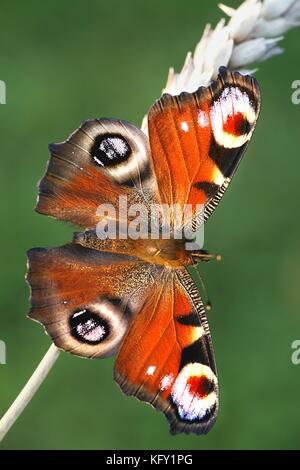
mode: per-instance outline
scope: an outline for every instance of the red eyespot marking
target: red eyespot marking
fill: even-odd
[[[239,112],[237,114],[231,115],[228,116],[225,123],[223,123],[223,130],[227,133],[235,136],[239,136],[245,134],[249,132],[249,124],[243,113]]]
[[[204,398],[208,396],[213,390],[213,383],[206,376],[202,375],[203,376],[192,376],[188,378],[187,382],[187,386],[189,389],[191,394],[198,396],[200,398]]]

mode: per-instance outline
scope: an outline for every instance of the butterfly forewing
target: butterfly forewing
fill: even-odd
[[[115,378],[123,391],[151,404],[165,414],[169,422],[172,433],[184,432],[201,434],[208,432],[216,419],[218,407],[218,384],[213,350],[204,308],[198,290],[185,269],[171,272],[164,271],[133,323],[124,340],[118,355],[115,367]]]
[[[202,87],[194,93],[183,93],[178,96],[164,95],[154,104],[149,113],[148,123],[152,162],[156,178],[160,183],[158,187],[160,201],[164,204],[180,204],[183,209],[186,204],[191,205],[194,215],[196,215],[198,205],[204,205],[205,216],[198,215],[198,225],[208,218],[213,211],[227,188],[251,137],[259,114],[260,106],[260,94],[257,82],[254,78],[221,68],[218,79],[206,88]]]

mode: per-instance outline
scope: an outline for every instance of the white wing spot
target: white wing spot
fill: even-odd
[[[206,112],[200,109],[198,112],[198,123],[202,128],[206,128],[209,124],[208,116]]]
[[[189,126],[187,122],[186,121],[182,121],[184,122],[181,122],[181,128],[184,132],[188,132],[189,130]]]
[[[173,374],[169,374],[165,376],[161,379],[160,386],[160,390],[163,391],[167,389],[171,384],[173,380]]]
[[[95,156],[93,156],[93,159],[100,165],[104,167],[104,165],[100,159],[99,159]]]
[[[230,86],[224,89],[219,99],[214,102],[210,111],[210,117],[214,136],[218,144],[227,148],[238,148],[251,138],[253,127],[248,134],[236,135],[230,134],[224,130],[224,125],[229,118],[241,113],[251,126],[256,122],[256,114],[251,104],[248,94],[242,91],[237,87]]]
[[[115,158],[115,157],[119,155],[123,157],[124,156],[125,156],[128,150],[128,146],[127,142],[122,139],[118,137],[108,137],[108,138],[102,141],[99,147],[101,151],[105,153],[107,157],[111,160]]]
[[[106,332],[104,327],[99,325],[99,326],[91,319],[84,323],[85,324],[80,324],[77,326],[77,330],[78,334],[84,338],[89,341],[95,341],[93,342],[99,341],[105,336]]]
[[[150,375],[149,376],[153,375],[156,369],[156,366],[152,365],[150,366],[149,366],[146,372],[146,375]]]
[[[217,395],[215,390],[209,393],[207,396],[203,397],[197,396],[189,387],[188,381],[190,377],[205,377],[216,385],[217,385],[217,380],[210,367],[204,365],[199,363],[189,363],[181,370],[172,388],[171,395],[174,403],[177,407],[179,415],[183,419],[190,421],[197,419],[201,420],[213,407],[217,401]]]
[[[74,314],[73,316],[74,318],[79,316],[85,313],[86,313],[86,309],[83,310],[75,313]]]

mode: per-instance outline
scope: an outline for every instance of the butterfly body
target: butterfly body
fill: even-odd
[[[33,249],[28,252],[29,264],[27,278],[31,288],[31,303],[30,318],[41,323],[58,347],[81,357],[101,358],[117,354],[113,377],[124,392],[152,405],[167,416],[172,433],[180,432],[206,434],[215,422],[218,410],[218,387],[216,366],[210,332],[202,299],[186,268],[200,261],[207,261],[211,256],[199,249],[189,249],[196,231],[212,214],[229,185],[253,132],[260,109],[260,96],[257,84],[253,78],[221,68],[218,79],[207,88],[200,88],[194,93],[184,93],[179,96],[164,95],[151,108],[148,115],[148,135],[125,121],[109,119],[96,119],[84,122],[64,143],[50,145],[51,156],[45,175],[40,183],[37,211],[74,224],[85,230],[74,234],[73,242],[59,248]]]
[[[124,240],[99,240],[96,233],[93,230],[88,232],[75,234],[74,240],[83,246],[101,251],[108,251],[116,253],[120,253],[130,255],[135,254],[139,259],[152,264],[163,266],[168,269],[176,269],[195,264],[195,259],[192,251],[186,250],[186,240],[179,240],[171,239],[167,240],[163,239],[151,240],[153,239],[141,240],[134,240],[124,243]]]

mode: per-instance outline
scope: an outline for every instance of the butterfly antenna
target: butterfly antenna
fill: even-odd
[[[211,254],[203,250],[200,250],[202,251],[198,253],[196,252],[192,254],[192,257],[196,259],[197,260],[205,262],[212,261],[210,260],[221,261],[222,259],[222,255],[218,254]]]
[[[205,284],[201,275],[197,268],[198,267],[195,267],[195,271],[198,279],[200,283],[204,296],[204,304],[207,311],[211,311],[212,309],[212,305],[210,301],[209,300],[208,293]]]

